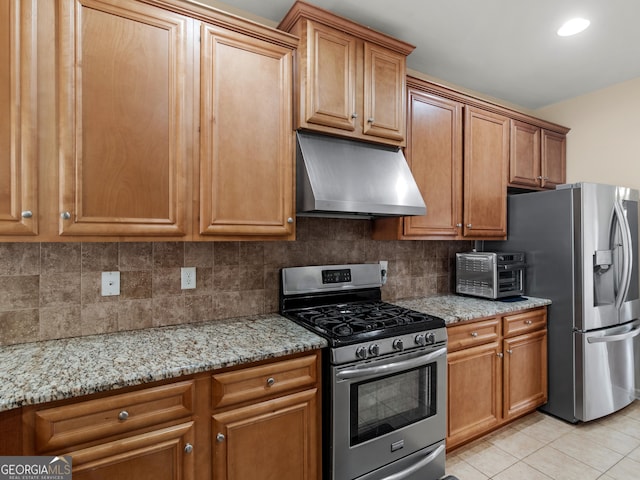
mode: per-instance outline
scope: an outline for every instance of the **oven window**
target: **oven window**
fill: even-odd
[[[436,383],[437,379],[436,362],[422,367],[351,385],[350,400],[350,439],[353,446],[396,430],[436,414]]]

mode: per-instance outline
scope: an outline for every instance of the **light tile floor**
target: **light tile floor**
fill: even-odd
[[[446,463],[446,472],[463,480],[550,480],[629,480],[640,479],[640,401],[636,401],[624,409],[609,416],[590,422],[573,425],[539,412],[533,413],[484,437],[447,454]]]

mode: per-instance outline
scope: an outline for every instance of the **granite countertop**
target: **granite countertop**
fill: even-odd
[[[198,373],[326,347],[327,341],[276,313],[203,323],[31,343],[0,347],[0,412],[23,406],[64,399]],[[447,324],[487,317],[551,304],[549,300],[530,297],[520,302],[502,302],[452,295],[442,295],[424,298],[396,301],[395,304],[443,318]]]
[[[22,406],[42,403],[161,380],[252,362],[325,347],[328,342],[315,334],[277,314],[272,314],[204,323],[32,343],[0,347],[0,412]]]
[[[397,301],[392,303],[408,308],[439,317],[444,319],[447,325],[459,322],[494,316],[541,306],[550,305],[551,300],[526,296],[525,300],[509,302],[468,297],[457,295],[449,294],[444,295]]]

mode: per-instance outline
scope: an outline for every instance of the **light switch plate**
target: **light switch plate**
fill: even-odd
[[[119,270],[114,272],[102,272],[102,279],[101,296],[115,296],[120,295],[120,274]]]

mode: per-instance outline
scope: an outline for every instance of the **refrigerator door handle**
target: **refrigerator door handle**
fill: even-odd
[[[622,243],[623,255],[621,284],[616,297],[615,302],[616,309],[620,309],[628,293],[631,279],[632,254],[631,243],[631,234],[629,224],[621,204],[617,199],[614,204],[615,213],[616,213],[622,233]]]
[[[587,343],[604,343],[618,341],[627,340],[636,336],[640,335],[640,326],[639,326],[627,332],[622,334],[611,335],[607,336],[591,337],[587,337]]]

